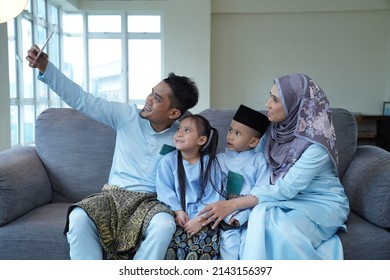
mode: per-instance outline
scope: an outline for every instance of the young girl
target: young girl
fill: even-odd
[[[199,115],[190,115],[182,119],[174,136],[174,142],[177,150],[167,154],[161,161],[157,173],[157,180],[156,185],[158,200],[168,205],[174,213],[177,229],[167,252],[166,259],[218,259],[219,243],[218,229],[212,230],[210,226],[203,227],[196,214],[208,204],[223,199],[222,173],[216,158],[216,152],[218,140],[218,133],[216,129],[212,128],[208,120]]]

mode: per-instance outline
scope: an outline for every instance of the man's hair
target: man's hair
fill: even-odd
[[[175,108],[179,109],[182,115],[189,109],[193,107],[197,104],[199,97],[198,87],[195,82],[191,79],[187,77],[183,76],[178,76],[171,72],[163,81],[169,85],[171,89],[173,94],[171,97],[171,108]]]

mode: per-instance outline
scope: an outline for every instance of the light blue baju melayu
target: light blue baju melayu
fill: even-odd
[[[44,73],[39,74],[38,79],[45,83],[55,92],[71,107],[88,116],[113,128],[117,134],[114,155],[108,183],[131,191],[149,193],[156,192],[155,181],[158,163],[163,156],[159,154],[163,144],[173,145],[173,136],[177,127],[176,123],[162,132],[155,132],[149,121],[140,117],[139,112],[135,104],[130,105],[116,102],[109,102],[105,99],[97,98],[86,92],[78,85],[71,81],[56,68],[53,64],[49,62]],[[70,215],[70,226],[67,236],[70,247],[70,253],[71,259],[101,259],[103,256],[97,233],[96,227],[81,208],[75,208]],[[173,217],[166,213],[157,213],[150,222],[143,241],[133,259],[163,259],[172,236],[175,231],[175,225]]]
[[[191,219],[197,216],[198,212],[204,208],[208,204],[225,198],[221,194],[222,177],[218,167],[215,164],[210,172],[215,188],[208,182],[202,194],[200,192],[200,184],[199,177],[201,168],[199,160],[195,164],[191,164],[187,161],[183,159],[183,164],[185,175],[185,204],[186,208],[182,209],[180,201],[180,195],[178,171],[178,151],[176,150],[169,153],[162,159],[158,168],[156,181],[157,195],[157,199],[169,206],[172,211],[184,210]],[[206,166],[209,158],[208,154],[203,156],[204,169]]]
[[[269,180],[269,174],[266,161],[263,152],[257,152],[256,154],[254,149],[241,152],[233,151],[225,148],[225,152],[217,155],[218,160],[222,171],[227,178],[229,171],[242,175],[243,178],[240,195],[248,195],[255,184],[266,184]],[[230,220],[232,216],[239,222],[240,227],[226,230],[220,230],[221,245],[220,246],[220,254],[219,259],[224,260],[232,260],[241,258],[245,238],[247,223],[251,209],[245,209],[236,212],[228,216],[223,220],[227,223]]]

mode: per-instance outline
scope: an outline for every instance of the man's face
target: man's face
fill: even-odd
[[[170,108],[171,104],[170,96],[172,95],[171,87],[163,81],[162,81],[153,88],[151,93],[147,97],[143,108],[140,113],[141,117],[150,121],[153,127],[156,131],[160,131],[168,127],[174,120],[177,117],[172,114],[177,113],[178,109]]]

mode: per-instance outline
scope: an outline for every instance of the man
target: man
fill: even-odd
[[[177,125],[176,120],[188,110],[197,104],[199,95],[197,86],[191,79],[171,73],[167,78],[158,83],[147,97],[143,109],[138,110],[135,104],[128,104],[112,102],[96,97],[84,91],[81,87],[70,80],[49,61],[47,54],[43,53],[37,57],[40,49],[34,44],[28,51],[27,59],[31,67],[40,69],[38,79],[45,83],[65,101],[69,106],[94,119],[110,126],[117,132],[115,149],[108,184],[104,186],[102,192],[91,196],[70,207],[67,224],[65,230],[70,247],[70,259],[124,259],[129,258],[140,259],[164,259],[167,248],[175,231],[175,225],[174,218],[164,206],[157,202],[155,192],[156,171],[165,146],[173,146],[173,138]]]

